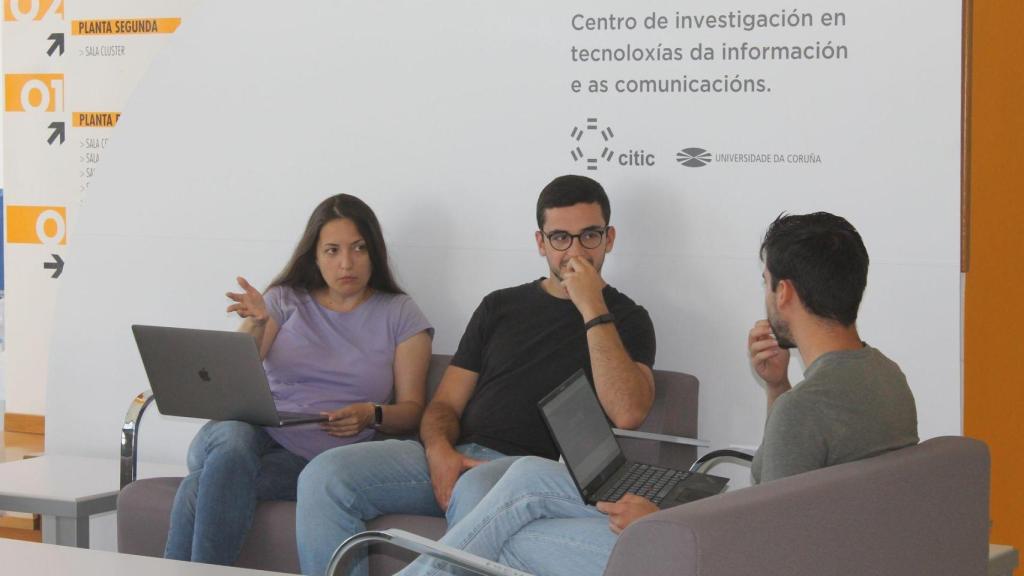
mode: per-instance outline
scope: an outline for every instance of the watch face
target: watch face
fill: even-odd
[[[374,421],[375,425],[380,425],[382,422],[383,412],[381,404],[374,404]]]

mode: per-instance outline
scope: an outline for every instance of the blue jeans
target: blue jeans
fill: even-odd
[[[593,507],[584,504],[565,466],[557,462],[535,457],[525,457],[516,461],[485,498],[441,539],[443,543],[536,575],[581,576],[598,576],[602,574],[617,537],[610,529],[608,517]],[[464,573],[443,562],[422,556],[399,574],[403,576],[417,576]]]
[[[387,514],[409,514],[445,517],[450,527],[474,508],[516,458],[506,457],[496,451],[472,443],[455,447],[462,454],[489,462],[465,472],[455,485],[447,513],[441,509],[435,499],[424,449],[418,442],[410,440],[386,440],[339,447],[324,452],[311,461],[299,478],[296,529],[299,558],[303,574],[319,576],[323,574],[335,549],[347,538],[366,529],[365,521]],[[352,575],[367,575],[367,564],[364,552],[356,561]]]
[[[278,445],[262,427],[236,421],[211,421],[202,427],[192,442],[187,455],[188,475],[180,485],[172,507],[169,533],[165,551],[166,558],[232,566],[237,560],[243,543],[251,525],[257,502],[261,500],[295,500],[298,476],[307,461]]]

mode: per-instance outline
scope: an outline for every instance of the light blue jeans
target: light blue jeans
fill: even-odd
[[[420,443],[410,440],[387,440],[352,445],[331,449],[314,458],[299,477],[296,528],[298,552],[303,575],[323,576],[334,550],[348,537],[366,530],[365,521],[387,514],[409,514],[445,517],[450,527],[474,508],[516,458],[508,457],[488,448],[474,444],[459,445],[456,449],[467,456],[488,462],[464,473],[455,485],[447,513],[441,509],[435,499],[424,449]],[[350,574],[364,576],[368,571],[364,552],[357,560]]]
[[[608,517],[592,506],[585,505],[564,464],[537,457],[525,457],[517,460],[479,504],[441,539],[443,543],[539,576],[601,576],[617,537],[610,529]],[[403,576],[420,576],[442,574],[465,574],[446,563],[423,556],[399,573]]]
[[[188,475],[180,485],[172,507],[169,533],[165,551],[166,558],[232,566],[238,558],[243,543],[251,525],[257,502],[261,500],[295,500],[297,479],[307,460],[288,451],[276,443],[262,427],[236,421],[211,421],[202,427],[193,440],[187,454]]]

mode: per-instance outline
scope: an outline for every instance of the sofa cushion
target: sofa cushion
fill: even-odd
[[[118,548],[120,552],[155,557],[163,556],[169,525],[170,510],[181,478],[151,478],[133,482],[122,490],[118,499]],[[300,573],[295,538],[295,502],[269,501],[258,504],[253,525],[245,541],[237,566],[241,567],[283,572]],[[367,528],[373,530],[398,528],[433,539],[439,539],[444,533],[446,525],[443,518],[408,515],[386,515],[369,522]],[[393,574],[414,558],[414,554],[386,545],[377,545],[371,551],[371,574]]]
[[[176,492],[182,478],[152,478],[132,482],[119,493],[117,527],[119,552],[157,557],[162,557],[166,543],[170,520],[170,512]],[[299,565],[295,540],[295,502],[271,501],[259,503],[253,525],[245,541],[237,566],[274,571],[299,573]]]

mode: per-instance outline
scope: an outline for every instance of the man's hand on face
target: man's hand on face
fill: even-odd
[[[657,506],[645,498],[631,494],[627,494],[616,502],[597,502],[597,509],[608,515],[610,528],[614,533],[618,534],[636,520],[659,510]]]
[[[767,320],[758,320],[748,334],[748,348],[752,365],[755,371],[766,383],[769,389],[788,389],[790,385],[788,378],[788,369],[790,358],[790,352],[779,346],[772,332],[771,326]]]
[[[454,486],[461,474],[474,467],[485,462],[467,457],[450,447],[446,449],[428,450],[427,455],[428,465],[435,498],[442,510],[447,510]]]
[[[606,284],[595,267],[586,259],[578,256],[574,256],[568,259],[566,267],[562,271],[562,284],[568,294],[570,299],[580,312],[585,322],[609,312],[603,297],[602,290]]]

